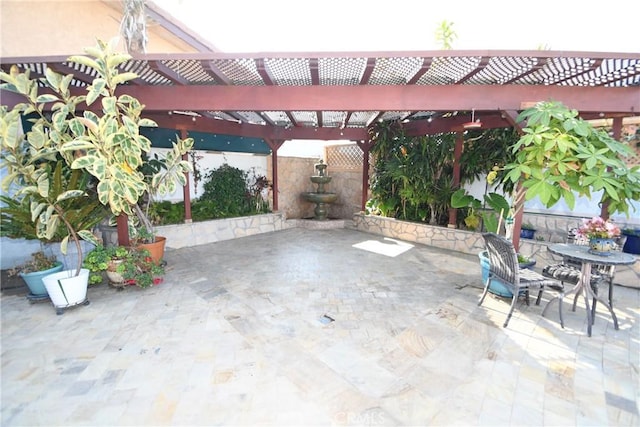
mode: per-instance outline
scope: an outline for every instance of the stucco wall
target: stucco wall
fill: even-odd
[[[291,218],[298,219],[312,216],[314,205],[304,200],[301,195],[304,192],[311,191],[311,183],[309,178],[313,174],[314,166],[318,159],[295,157],[282,157],[278,156],[278,211],[284,213],[287,218]],[[271,158],[269,158],[268,165],[268,175],[271,180],[273,176],[271,165],[272,165]]]
[[[284,213],[287,218],[296,219],[309,218],[314,216],[315,204],[307,201],[302,197],[302,192],[315,192],[318,188],[310,181],[310,177],[316,173],[314,165],[319,160],[314,158],[284,157],[278,156],[278,211]],[[329,218],[351,219],[353,214],[360,211],[362,188],[362,178],[360,172],[332,171],[330,164],[327,168],[327,175],[332,177],[331,182],[325,185],[325,191],[336,193],[338,197],[335,203],[329,205]],[[272,180],[271,157],[268,161],[268,176]]]
[[[44,56],[82,54],[85,47],[96,46],[96,38],[107,41],[119,35],[119,27],[122,16],[122,2],[118,0],[102,1],[85,1],[53,0],[42,1],[28,0],[0,0],[0,56],[5,57]],[[197,51],[159,25],[149,22],[147,28],[148,38],[147,53],[163,53],[193,52]],[[127,51],[122,39],[117,47],[121,51]]]

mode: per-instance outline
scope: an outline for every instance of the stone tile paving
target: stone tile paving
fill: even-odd
[[[2,295],[1,426],[44,425],[579,425],[638,425],[640,346],[638,324],[640,308],[640,290],[620,287],[613,294],[621,329],[614,330],[608,313],[599,310],[591,339],[586,336],[585,314],[579,303],[576,313],[567,308],[564,331],[558,326],[556,310],[541,318],[542,306],[553,295],[545,293],[541,306],[519,304],[507,329],[502,328],[509,301],[489,296],[481,308],[476,305],[482,287],[477,257],[419,245],[398,248],[399,243],[353,230],[311,230],[298,228],[167,252],[168,270],[164,283],[151,289],[128,288],[121,292],[103,285],[89,290],[90,305],[72,309],[58,317],[49,303],[29,304],[23,296]],[[396,255],[386,256],[353,246],[361,243]]]

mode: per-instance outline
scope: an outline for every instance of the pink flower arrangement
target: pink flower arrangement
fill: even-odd
[[[606,221],[600,217],[594,217],[590,219],[583,219],[583,224],[578,230],[578,235],[585,237],[589,239],[594,238],[615,238],[621,234],[620,228],[610,221]]]

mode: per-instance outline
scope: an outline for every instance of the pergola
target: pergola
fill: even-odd
[[[538,51],[466,51],[447,50],[411,52],[342,52],[237,54],[213,52],[163,55],[154,54],[137,56],[122,65],[122,71],[134,71],[140,77],[121,87],[121,91],[136,97],[145,105],[146,116],[156,121],[160,127],[179,130],[183,135],[190,131],[262,139],[272,150],[274,209],[278,209],[277,192],[277,150],[285,140],[355,140],[364,152],[363,183],[363,208],[368,186],[368,153],[371,146],[367,128],[375,121],[400,120],[409,136],[458,131],[457,155],[462,151],[464,124],[470,122],[472,117],[482,122],[482,129],[517,126],[514,119],[520,111],[538,101],[555,100],[579,111],[584,119],[613,118],[614,137],[620,137],[623,118],[640,115],[640,53],[622,53]],[[92,69],[68,62],[66,57],[23,57],[17,58],[0,58],[0,65],[5,72],[13,65],[30,70],[32,77],[43,76],[46,68],[65,74],[74,74],[73,89],[80,95],[95,76]],[[1,91],[2,104],[11,106],[22,100],[13,93]]]

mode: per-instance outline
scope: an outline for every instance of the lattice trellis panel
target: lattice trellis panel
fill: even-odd
[[[640,126],[637,124],[631,124],[623,126],[623,138],[634,152],[635,154],[630,156],[626,158],[626,162],[629,167],[640,166]]]
[[[330,145],[326,145],[324,151],[325,151],[324,156],[329,171],[357,171],[362,170],[363,158],[363,152],[356,144],[350,143],[352,144]]]
[[[626,160],[627,165],[630,167],[636,166],[640,166],[640,147],[639,147],[635,149],[635,155],[629,156]]]

